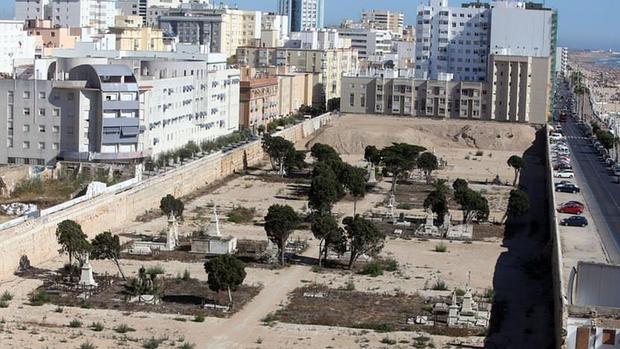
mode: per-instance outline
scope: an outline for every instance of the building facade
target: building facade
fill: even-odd
[[[155,28],[144,26],[142,23],[142,18],[139,16],[116,16],[115,21],[115,26],[109,29],[109,33],[116,35],[116,50],[151,51],[161,51],[165,50],[162,30]]]
[[[57,48],[73,48],[79,37],[76,35],[71,34],[70,28],[62,27],[53,27],[50,20],[35,19],[26,21],[25,30],[27,31],[28,35],[35,38],[35,51],[38,56],[46,56],[50,54],[52,49]]]
[[[40,19],[49,19],[50,15],[50,0],[15,0],[15,19],[20,21]]]
[[[290,21],[290,30],[294,32],[316,30],[320,29],[324,27],[324,0],[279,0],[278,5],[278,10],[279,14],[288,16]]]
[[[114,20],[117,13],[116,5],[116,1],[112,0],[50,0],[50,14],[49,18],[54,25],[65,27],[90,27],[94,28],[100,32],[106,32],[108,28],[114,25]]]
[[[240,85],[240,127],[256,131],[260,125],[266,126],[270,122],[279,116],[279,105],[278,78],[274,76],[264,75],[258,75],[244,76]]]
[[[387,30],[383,30],[359,28],[339,28],[338,33],[340,37],[351,40],[351,47],[357,50],[359,59],[367,59],[371,57],[382,57],[392,52],[393,38],[391,32]]]
[[[385,10],[373,9],[371,10],[364,10],[362,13],[362,23],[366,24],[369,29],[386,30],[390,32],[392,36],[399,37],[403,36],[404,24],[404,13],[396,12]]]
[[[24,62],[32,61],[35,56],[35,38],[28,35],[27,31],[24,30],[24,21],[0,20],[0,73],[7,74],[13,74],[15,66],[21,65]]]

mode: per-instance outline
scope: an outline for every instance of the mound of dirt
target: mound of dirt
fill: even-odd
[[[457,120],[436,120],[424,118],[404,118],[381,116],[355,115],[346,115],[333,121],[305,145],[308,149],[316,143],[329,144],[342,154],[363,154],[366,145],[374,145],[380,148],[396,142],[402,142],[424,146],[429,149],[438,148],[456,148],[522,152],[530,146],[535,137],[535,129],[528,125],[524,125],[494,122]]]

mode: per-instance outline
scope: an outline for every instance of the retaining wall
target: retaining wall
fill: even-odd
[[[65,203],[47,210],[40,217],[29,219],[0,231],[0,281],[10,277],[16,270],[21,256],[26,255],[34,266],[58,255],[59,246],[56,242],[55,231],[57,224],[66,219],[76,220],[90,238],[103,231],[113,229],[122,229],[125,224],[132,221],[147,210],[157,208],[162,197],[168,194],[183,196],[195,190],[243,169],[243,157],[246,152],[248,165],[256,165],[264,159],[264,153],[259,140],[225,153],[219,152],[194,161],[157,176],[139,182],[112,187],[104,193],[91,199]],[[309,119],[275,134],[295,143],[311,135],[331,120],[332,114],[325,114],[316,118]]]

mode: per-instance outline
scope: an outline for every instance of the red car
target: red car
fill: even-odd
[[[557,211],[560,213],[564,213],[578,215],[583,213],[584,209],[585,208],[581,205],[573,203],[568,203],[562,205],[558,207]]]

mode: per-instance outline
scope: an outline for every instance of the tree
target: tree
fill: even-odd
[[[384,246],[386,236],[385,233],[376,227],[373,222],[367,220],[358,215],[354,217],[346,217],[343,221],[349,242],[350,246],[350,259],[348,265],[349,269],[353,264],[362,254],[375,255],[381,251]]]
[[[380,153],[376,146],[372,145],[369,145],[365,147],[364,154],[364,159],[374,167],[375,166],[379,164],[381,160]]]
[[[281,258],[281,263],[284,264],[285,260],[285,252],[286,242],[294,229],[300,224],[301,220],[295,211],[289,205],[277,205],[277,204],[269,207],[267,215],[265,217],[265,223],[264,228],[270,241],[277,245]]]
[[[415,168],[418,155],[423,151],[427,149],[420,146],[403,143],[395,143],[391,146],[389,146],[381,150],[380,154],[382,163],[385,171],[392,174],[392,186],[391,190],[394,194],[397,180],[401,176]]]
[[[73,266],[73,256],[80,262],[82,266],[85,255],[90,252],[91,246],[87,239],[87,235],[82,230],[81,226],[73,220],[65,220],[57,225],[56,232],[57,241],[61,247],[61,251],[68,253],[69,259],[69,264]]]
[[[118,235],[112,235],[110,231],[106,231],[95,236],[95,237],[91,242],[92,247],[91,256],[94,259],[106,260],[107,259],[113,260],[117,267],[121,275],[123,280],[126,280],[125,274],[124,274],[119,262],[119,259],[121,251],[121,247],[120,240]]]
[[[356,206],[358,198],[362,198],[365,196],[366,188],[365,170],[361,168],[353,166],[347,164],[344,168],[340,177],[339,176],[340,180],[344,187],[351,196],[353,196],[354,201],[353,216],[357,215],[356,214]]]
[[[488,200],[480,193],[471,189],[467,188],[462,188],[455,192],[455,199],[460,206],[463,211],[463,222],[465,223],[472,212],[475,212],[475,216],[473,217],[480,221],[488,219],[489,213],[489,207]]]
[[[293,149],[291,150],[293,151],[286,155],[284,165],[285,170],[289,174],[296,170],[300,170],[305,169],[307,165],[305,161],[306,155],[306,151],[297,151]]]
[[[160,200],[160,209],[165,215],[169,216],[174,215],[177,219],[183,217],[184,206],[183,202],[179,199],[175,198],[172,194],[168,194]]]
[[[516,217],[520,217],[525,215],[529,210],[529,199],[528,195],[524,192],[520,190],[512,190],[510,193],[508,205],[506,213],[504,219],[509,216]]]
[[[316,143],[311,148],[311,155],[318,161],[323,161],[336,160],[341,161],[340,157],[336,150],[332,147],[326,144]]]
[[[464,189],[468,189],[468,185],[467,181],[461,178],[457,178],[453,183],[453,188],[455,192],[458,192],[463,190]]]
[[[434,190],[430,192],[424,201],[423,205],[425,209],[430,208],[432,212],[436,214],[437,218],[436,220],[438,225],[442,225],[444,221],[445,216],[448,211],[448,202],[446,196],[448,189],[446,185],[444,180],[437,180],[434,185]]]
[[[340,98],[332,98],[327,101],[327,111],[331,112],[340,109],[340,105],[341,101]]]
[[[343,194],[343,189],[337,176],[329,165],[320,161],[313,169],[311,184],[308,196],[309,197],[308,206],[319,214],[326,214],[330,212],[333,204],[341,198]]]
[[[424,173],[426,178],[427,183],[431,183],[432,177],[432,172],[438,169],[438,159],[433,153],[429,152],[423,152],[417,160],[417,167],[421,169]]]
[[[524,165],[524,162],[522,158],[516,155],[512,155],[507,161],[508,166],[512,167],[514,170],[515,175],[514,178],[513,182],[513,186],[516,186],[519,174],[522,169]]]
[[[599,130],[596,135],[602,147],[609,151],[613,147],[614,143],[614,135],[609,131]]]
[[[346,252],[346,238],[343,229],[339,227],[335,218],[330,214],[319,214],[314,217],[313,222],[311,226],[311,230],[315,238],[316,238],[320,241],[319,248],[319,266],[323,265],[321,261],[327,258],[327,253],[330,247],[340,253]]]
[[[236,291],[243,282],[246,276],[245,266],[244,263],[234,256],[226,254],[227,255],[221,255],[211,259],[204,263],[205,270],[208,275],[208,279],[207,282],[210,289],[218,293],[225,290],[228,292],[228,296],[231,307],[233,303],[232,292],[230,291]]]
[[[278,173],[282,176],[284,176],[285,164],[286,158],[293,155],[295,151],[294,144],[280,136],[273,137],[267,134],[263,139],[263,148],[269,157],[274,170],[278,170]]]
[[[265,126],[266,125],[262,124],[260,125],[259,125],[257,129],[259,135],[260,134],[264,134],[265,130]]]

